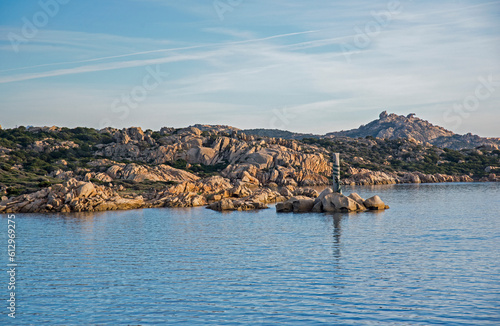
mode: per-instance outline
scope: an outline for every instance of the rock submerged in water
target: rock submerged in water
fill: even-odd
[[[372,210],[383,210],[387,208],[388,208],[385,204],[380,198],[380,197],[376,195],[364,201],[364,206],[369,209]]]
[[[303,196],[296,196],[289,199],[276,205],[276,211],[285,213],[286,212],[303,213],[310,212],[322,213],[320,212],[359,212],[369,210],[382,210],[390,208],[378,196],[374,196],[365,200],[355,192],[347,196],[333,192],[331,188],[326,188],[316,199]]]

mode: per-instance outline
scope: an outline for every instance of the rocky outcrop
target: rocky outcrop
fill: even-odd
[[[379,119],[371,122],[356,129],[330,133],[325,136],[332,137],[339,137],[363,138],[369,136],[380,138],[392,139],[401,138],[411,138],[422,143],[431,141],[440,137],[446,137],[453,136],[454,133],[438,126],[433,125],[427,121],[415,117],[413,113],[406,116],[393,114],[388,114],[385,110],[379,115]]]
[[[113,179],[120,179],[129,180],[137,182],[141,182],[146,180],[155,181],[161,181],[166,182],[170,181],[177,182],[194,181],[199,179],[199,177],[193,174],[183,170],[176,169],[170,166],[162,164],[155,166],[140,165],[132,163],[130,164],[117,164],[112,166],[107,169],[106,174],[110,176]]]
[[[108,183],[113,181],[113,178],[108,175],[109,174],[103,173],[98,173],[88,172],[90,173],[86,173],[84,177],[84,181],[88,181],[97,180],[101,182],[108,182]]]
[[[118,210],[124,210],[144,207],[145,202],[142,196],[130,195],[125,195],[121,196],[109,187],[99,186],[90,182],[78,181],[75,179],[71,179],[62,184],[57,184],[34,193],[19,196],[8,199],[3,199],[0,203],[0,212],[5,213],[38,213],[61,212],[72,212]]]
[[[227,191],[234,187],[228,179],[218,176],[214,176],[207,178],[203,179],[196,182],[190,181],[181,183],[177,185],[171,187],[167,189],[164,193],[165,194],[177,195],[189,192],[194,192],[203,194],[207,195]]]
[[[137,129],[112,130],[100,131],[112,133],[115,142],[108,144],[100,144],[95,155],[101,155],[117,161],[126,159],[153,164],[170,164],[177,161],[184,160],[189,166],[199,164],[206,166],[223,165],[227,166],[220,174],[234,182],[238,180],[254,185],[274,183],[278,185],[300,185],[304,186],[325,185],[329,182],[326,176],[331,175],[331,163],[329,163],[329,153],[325,150],[311,145],[301,144],[296,141],[277,139],[258,139],[240,132],[236,129],[225,126],[198,126],[175,130],[170,129],[161,131],[162,137],[150,141]]]
[[[302,213],[313,212],[318,213],[325,212],[329,213],[344,212],[359,212],[367,210],[383,210],[389,208],[377,195],[365,200],[356,193],[353,193],[348,196],[333,192],[330,188],[326,188],[316,199],[304,196],[295,196],[283,202],[277,204],[276,207],[277,212],[287,212]]]
[[[242,198],[225,198],[221,200],[214,202],[207,207],[217,211],[243,211],[259,209],[264,209],[268,208],[267,204],[279,202],[285,200],[286,198],[276,191],[272,190],[268,188],[259,189],[250,195]]]
[[[484,182],[500,182],[500,174],[491,173],[486,177],[484,177],[479,180],[479,181]]]
[[[206,205],[209,201],[220,200],[231,196],[231,191],[234,187],[229,180],[219,176],[215,176],[196,181],[188,181],[172,186],[161,192],[156,193],[150,200],[150,207],[193,207]]]
[[[470,182],[474,181],[469,175],[457,176],[453,176],[442,174],[425,174],[418,172],[403,172],[397,173],[374,171],[363,169],[349,168],[348,173],[350,176],[342,180],[342,183],[346,185],[376,185],[391,184],[414,183],[427,183],[450,182]]]
[[[229,210],[241,210],[260,209],[267,208],[267,204],[281,201],[287,199],[278,192],[269,188],[256,188],[253,190],[249,188],[244,184],[240,182],[233,184],[229,179],[218,176],[214,176],[193,182],[184,182],[170,187],[161,192],[156,193],[152,198],[148,199],[148,207],[190,207],[203,206],[209,204],[208,208],[220,211]]]
[[[77,148],[80,146],[72,141],[61,141],[50,138],[47,138],[42,140],[36,141],[27,147],[34,151],[40,153],[44,153],[42,152],[48,153],[59,150]]]
[[[49,175],[50,177],[57,178],[63,180],[67,180],[71,179],[75,177],[75,175],[73,171],[65,171],[61,169],[59,169],[52,171]]]
[[[116,179],[121,180],[128,180],[136,182],[142,182],[147,180],[151,181],[170,182],[174,182],[197,181],[199,177],[190,172],[174,168],[170,166],[162,164],[154,166],[137,164],[133,163],[128,164],[120,163],[108,160],[97,160],[87,164],[92,168],[98,172],[85,172],[90,169],[83,170],[81,169],[75,172],[71,171],[65,171],[61,169],[55,170],[48,176],[64,180],[68,180],[72,178],[85,181],[92,181],[111,182]],[[99,172],[99,168],[103,172]]]

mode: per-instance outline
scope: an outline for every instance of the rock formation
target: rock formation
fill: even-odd
[[[132,163],[130,164],[125,164],[116,164],[108,168],[106,172],[112,179],[120,179],[129,180],[137,182],[141,182],[145,180],[156,181],[162,181],[166,182],[171,181],[175,182],[194,181],[199,179],[199,177],[189,172],[177,169],[167,165],[162,164],[155,166],[140,165]]]
[[[196,127],[192,127],[171,131],[163,130],[164,136],[157,140],[149,137],[139,128],[132,128],[120,130],[107,129],[100,132],[110,132],[116,142],[99,145],[96,155],[101,155],[117,161],[126,159],[153,164],[170,164],[177,161],[184,161],[190,165],[199,164],[209,166],[225,163],[226,167],[220,174],[234,181],[239,180],[257,185],[262,184],[275,183],[279,185],[298,185],[307,186],[328,184],[327,176],[331,174],[331,165],[329,161],[329,153],[325,150],[311,145],[301,144],[296,141],[273,139],[260,140],[255,137],[240,133],[234,128],[224,127],[202,126],[198,125],[203,131]]]
[[[330,188],[326,188],[316,199],[304,196],[295,196],[287,200],[276,205],[276,211],[285,213],[287,212],[302,213],[313,212],[318,213],[325,212],[329,213],[342,212],[359,212],[367,210],[384,210],[389,208],[380,198],[379,196],[374,196],[365,200],[360,197],[357,193],[353,193],[348,196],[333,192]]]
[[[387,172],[373,171],[366,169],[349,168],[348,172],[350,176],[342,180],[342,183],[346,185],[377,185],[390,184],[413,183],[427,183],[450,182],[470,182],[474,181],[471,177],[466,175],[458,176],[453,176],[441,174],[425,174],[418,172],[400,172],[396,173],[392,172]]]
[[[37,213],[60,212],[104,211],[109,210],[123,210],[139,208],[143,207],[145,203],[142,196],[130,195],[120,195],[112,189],[108,187],[95,185],[90,182],[79,181],[71,179],[62,184],[58,184],[48,187],[37,192],[7,199],[4,198],[0,203],[0,213]]]

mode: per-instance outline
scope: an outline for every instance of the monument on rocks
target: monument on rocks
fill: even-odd
[[[333,156],[333,192],[336,193],[342,194],[342,192],[340,180],[340,154],[338,153],[334,153]]]
[[[323,212],[357,212],[369,210],[384,210],[390,208],[377,195],[365,200],[356,193],[352,193],[348,196],[343,195],[340,178],[340,153],[333,153],[333,187],[324,189],[319,196],[315,198],[310,198],[303,196],[295,196],[287,200],[276,205],[277,212],[292,212],[297,213],[314,212],[318,213]]]

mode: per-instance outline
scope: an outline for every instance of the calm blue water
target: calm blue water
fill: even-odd
[[[274,208],[257,212],[218,213],[203,208],[187,209],[158,209],[74,215],[17,215],[17,256],[19,264],[17,279],[17,317],[14,324],[25,325],[140,325],[184,324],[192,325],[288,324],[307,325],[500,325],[500,183],[399,185],[355,188],[364,198],[378,193],[392,209],[378,213],[326,215],[320,214],[276,214]],[[7,220],[4,214],[2,221],[1,243],[5,266],[7,253]],[[9,324],[5,302],[1,308],[0,324]],[[1,276],[3,297],[7,300],[7,274]]]

